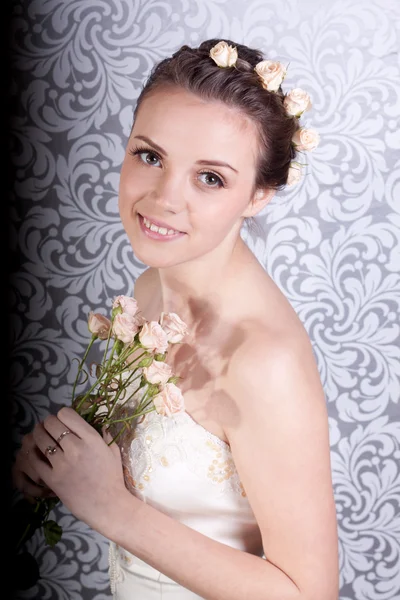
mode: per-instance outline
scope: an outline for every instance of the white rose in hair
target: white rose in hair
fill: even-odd
[[[300,128],[293,136],[292,140],[296,147],[296,150],[301,151],[311,151],[315,149],[319,145],[320,139],[319,133],[315,130],[311,128]]]
[[[279,88],[286,75],[286,69],[279,61],[263,60],[256,65],[255,70],[261,79],[264,88],[270,91],[277,91]]]
[[[214,46],[210,51],[210,56],[215,62],[219,67],[229,67],[234,66],[238,58],[238,54],[236,48],[229,45],[225,42],[221,41]]]
[[[305,91],[300,88],[294,88],[285,96],[283,104],[289,116],[294,116],[299,117],[304,112],[308,111],[312,106],[309,94]]]
[[[287,186],[291,186],[296,184],[301,180],[302,174],[301,168],[300,165],[293,163],[290,164],[287,181]]]

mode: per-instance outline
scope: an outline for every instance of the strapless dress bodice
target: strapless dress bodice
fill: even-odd
[[[263,557],[261,534],[234,463],[230,446],[196,422],[187,411],[164,417],[153,411],[137,420],[129,436],[125,436],[120,443],[126,486],[138,498],[175,519],[217,541],[246,552]],[[110,570],[111,588],[124,575],[123,571],[129,570],[130,565],[141,563],[135,556],[110,542]],[[159,581],[173,581],[156,571]]]

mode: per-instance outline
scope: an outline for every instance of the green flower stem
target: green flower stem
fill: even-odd
[[[114,399],[113,399],[111,408],[109,411],[111,414],[114,409],[117,402],[121,394],[126,388],[126,387],[132,383],[137,379],[141,378],[141,374],[139,372],[139,375],[138,375],[131,380],[130,381],[131,377],[130,375],[127,380],[124,383],[124,385],[122,389],[117,392],[117,393]],[[120,406],[121,409],[138,391],[141,387],[141,385],[139,385],[128,397]],[[136,373],[136,369],[135,371],[134,369],[132,375]]]
[[[113,443],[115,443],[125,430],[127,425],[126,423],[121,430],[118,433],[111,441],[108,445],[109,446]]]
[[[122,363],[122,369],[119,374],[121,376],[122,373],[127,370],[132,370],[132,373],[123,384],[124,384],[122,388],[117,391],[114,398],[113,397],[111,409],[106,399],[106,404],[109,412],[112,412],[116,405],[121,394],[126,387],[128,385],[140,377],[141,377],[141,374],[132,379],[132,376],[136,373],[137,369],[133,369],[132,366],[135,362],[138,363],[143,357],[149,353],[145,351],[137,357],[136,357],[134,362],[130,363],[128,367],[125,362],[129,355],[133,353],[136,349],[140,347],[140,343],[136,342],[133,346],[129,347],[125,353],[123,352],[119,358],[116,364],[118,367]],[[124,406],[131,398],[140,388],[139,386],[134,393],[129,396],[123,403],[121,406]]]
[[[143,408],[144,409],[146,409],[149,405],[153,403],[153,397],[152,397]]]
[[[108,421],[109,420],[104,421],[105,426],[106,425],[113,425],[117,423],[121,423],[125,422],[126,423],[138,417],[153,411],[154,409],[155,411],[155,407],[150,408],[152,409],[137,412],[127,417],[119,419]]]
[[[96,380],[93,384],[80,401],[75,409],[78,414],[81,407],[88,398],[93,390],[98,386],[104,376],[105,371],[102,371],[102,374]],[[111,351],[111,356],[115,350],[115,346],[117,342],[115,342]],[[107,376],[110,377],[110,375]],[[112,374],[111,377],[113,376]]]
[[[74,400],[76,387],[80,373],[81,372],[89,352],[94,342],[97,338],[97,336],[93,334],[82,359],[79,364],[77,374],[73,385],[72,396],[72,401]]]
[[[32,524],[29,522],[18,542],[16,546],[17,551],[18,549],[23,543],[27,534],[28,534],[31,528]],[[40,507],[45,501],[46,500],[42,499],[37,501],[34,511],[34,513],[37,513]]]
[[[120,380],[120,383],[123,384],[122,387],[118,386],[118,388],[114,396],[111,401],[111,405],[109,404],[108,399],[108,395],[106,392],[106,396],[105,400],[108,411],[110,413],[113,411],[121,395],[126,389],[127,386],[131,383],[130,378],[131,380],[131,375],[124,381]],[[133,381],[141,376],[140,373],[137,377],[132,380]],[[136,373],[136,370],[132,370],[132,375]],[[123,371],[122,370],[119,374],[120,378]],[[131,395],[124,403],[131,398]]]
[[[31,527],[31,523],[28,523],[28,524],[25,529],[16,546],[17,551],[20,545],[21,546],[25,538]],[[40,502],[37,502],[34,512],[38,512],[37,511],[40,505]]]
[[[113,318],[111,321],[111,325],[109,331],[105,348],[101,364],[104,364],[106,359],[107,354],[109,349],[109,346],[112,332],[112,328]]]
[[[124,402],[120,405],[120,408],[123,408],[136,394],[141,388],[141,385],[139,385],[129,396],[126,400],[122,401]],[[139,375],[140,376],[136,377],[133,381],[139,377],[141,376]],[[113,408],[114,410],[115,405],[114,403]]]

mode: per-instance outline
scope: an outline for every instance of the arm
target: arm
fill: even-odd
[[[106,446],[101,438],[72,409],[64,408],[59,413],[59,427],[72,429],[77,435],[65,437],[65,453],[52,456],[54,469],[40,468],[42,479],[54,490],[71,512],[105,536],[184,586],[208,600],[337,600],[338,589],[336,521],[330,474],[327,420],[325,402],[310,347],[283,348],[279,351],[262,337],[257,345],[253,341],[232,357],[225,387],[240,412],[239,427],[227,430],[235,462],[262,533],[266,560],[237,550],[215,541],[182,524],[132,496],[125,488],[115,448]],[[42,432],[38,432],[37,445],[46,447],[48,441],[41,438]],[[45,428],[56,431],[56,424],[49,420]]]
[[[328,422],[324,395],[308,338],[279,349],[264,336],[259,336],[232,358],[227,376],[226,389],[239,411],[240,421],[238,428],[226,428],[236,466],[262,533],[264,550],[267,560],[243,553],[208,539],[146,505],[139,506],[128,531],[122,522],[119,530],[114,532],[118,543],[173,579],[209,600],[290,600],[336,600],[338,596],[338,548],[336,514],[331,478]]]

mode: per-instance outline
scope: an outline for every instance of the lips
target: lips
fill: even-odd
[[[146,219],[158,227],[163,227],[167,229],[172,229],[181,233],[185,233],[180,230],[179,230],[175,227],[164,222],[149,216],[138,213],[141,217]]]

